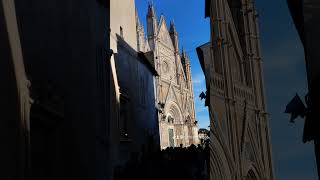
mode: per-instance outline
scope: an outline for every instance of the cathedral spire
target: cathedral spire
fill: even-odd
[[[147,31],[148,41],[151,49],[153,50],[155,47],[155,40],[157,32],[157,21],[154,8],[153,3],[149,2],[148,7],[148,12],[146,17],[147,19]]]
[[[185,51],[183,47],[182,46],[181,55],[181,62],[186,76],[187,82],[187,87],[192,90],[192,83],[191,72],[191,68],[189,58]]]
[[[153,2],[149,2],[148,5],[148,11],[147,16],[151,17],[155,17],[155,14]]]
[[[182,53],[181,51],[182,57],[185,57],[186,54],[185,53],[184,47],[182,45]]]
[[[174,48],[176,52],[179,52],[178,37],[178,36],[175,25],[173,20],[171,20],[170,23],[170,34],[173,44]]]
[[[170,23],[170,34],[177,34],[176,28],[174,22],[174,20],[171,20]]]
[[[189,64],[189,59],[187,54],[184,49],[184,47],[182,47],[182,52],[181,53],[182,59],[184,59],[186,64]]]
[[[137,26],[138,27],[142,26],[141,25],[140,19],[138,15],[138,11],[136,8],[135,13]]]

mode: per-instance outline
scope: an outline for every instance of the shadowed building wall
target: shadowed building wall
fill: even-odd
[[[209,108],[211,132],[210,133],[211,146],[210,161],[210,175],[212,179],[221,179],[225,180],[238,179],[247,179],[270,180],[274,179],[268,117],[265,99],[261,50],[259,41],[258,14],[255,8],[253,1],[227,0],[223,1],[219,0],[206,0],[206,17],[210,17],[211,31],[211,42],[198,47],[197,51],[202,68],[205,74],[207,87],[206,104]]]
[[[159,144],[159,131],[157,114],[155,100],[155,89],[154,80],[157,74],[152,62],[154,61],[153,52],[149,50],[143,52],[138,48],[136,22],[136,17],[135,2],[131,0],[111,0],[110,39],[110,46],[113,52],[111,59],[111,82],[112,112],[111,132],[110,140],[112,144],[111,154],[112,154],[112,167],[123,166],[129,159],[139,157],[143,151],[152,151],[153,149],[160,149]]]
[[[7,90],[1,94],[6,96],[5,102],[12,104],[3,110],[7,111],[3,116],[5,125],[0,127],[9,144],[3,147],[6,157],[2,163],[6,163],[8,170],[2,179],[104,179],[108,178],[108,126],[109,118],[107,106],[106,68],[105,63],[108,58],[105,52],[109,50],[108,31],[109,22],[108,13],[109,6],[108,2],[94,1],[57,1],[51,2],[35,1],[29,2],[18,0],[14,1],[1,1],[1,18],[10,16],[14,17],[0,22],[6,24],[1,29],[1,37],[5,37],[1,44],[5,50],[5,54],[1,54],[1,63],[6,63],[0,67],[7,70],[1,72],[2,82],[8,82]],[[8,39],[12,31],[12,24],[16,24],[15,30],[17,32],[8,46]],[[7,16],[3,16],[3,12],[7,12]],[[21,54],[16,52],[20,48]]]

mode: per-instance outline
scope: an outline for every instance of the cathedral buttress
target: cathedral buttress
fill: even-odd
[[[178,85],[181,85],[182,77],[183,74],[179,71],[181,71],[180,68],[179,63],[180,65],[179,58],[179,52],[178,37],[178,33],[177,33],[175,25],[173,20],[171,20],[170,23],[170,35],[173,45],[174,49],[174,53],[176,66],[176,71],[177,81]]]

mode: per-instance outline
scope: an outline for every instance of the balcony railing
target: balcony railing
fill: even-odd
[[[254,95],[252,89],[249,87],[243,84],[239,83],[234,83],[233,85],[234,97],[235,99],[241,101],[246,100],[249,102],[247,103],[253,104],[255,99],[254,100]],[[210,86],[213,88],[211,88],[216,95],[224,96],[225,94],[226,89],[225,88],[225,83],[224,79],[222,75],[217,73],[213,73],[213,77],[211,79]]]
[[[224,80],[223,76],[217,73],[213,73],[213,78],[212,76],[211,81],[210,83],[213,88],[213,91],[219,95],[222,96],[224,96],[225,92],[225,87]]]
[[[251,88],[247,86],[237,83],[235,85],[234,83],[233,89],[235,94],[235,98],[238,100],[242,100],[246,99],[249,103],[253,103],[254,101],[254,96]]]

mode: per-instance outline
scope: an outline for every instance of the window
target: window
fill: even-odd
[[[256,175],[253,170],[250,170],[247,175],[246,178],[246,180],[257,180],[258,179]]]
[[[172,123],[173,125],[174,121],[174,118],[170,115],[168,115],[168,119],[167,117],[168,123]]]

